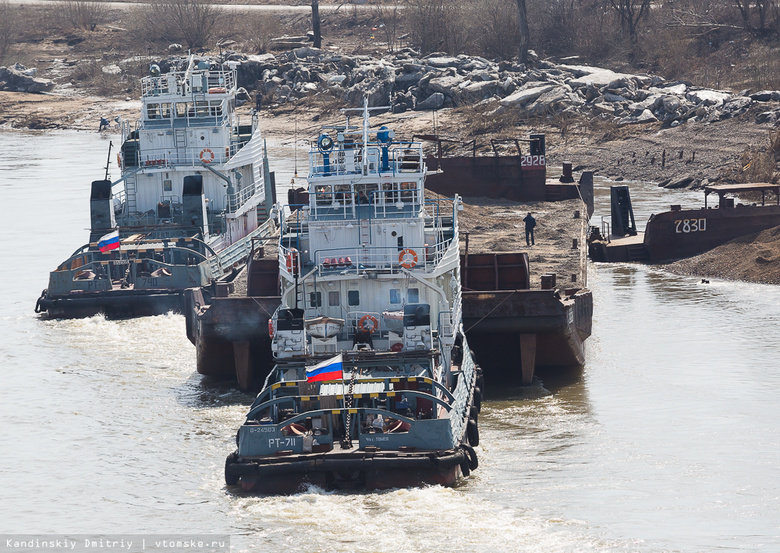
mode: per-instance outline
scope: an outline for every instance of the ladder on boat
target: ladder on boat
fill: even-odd
[[[128,215],[136,213],[137,209],[136,199],[137,187],[137,176],[136,171],[125,178],[126,184],[125,188],[126,192],[125,199],[125,213]]]

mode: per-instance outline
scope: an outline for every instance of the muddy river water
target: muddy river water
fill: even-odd
[[[233,551],[350,552],[647,552],[780,551],[780,365],[776,340],[780,335],[780,288],[680,277],[656,269],[629,265],[593,265],[588,280],[594,293],[595,313],[586,366],[543,376],[529,389],[488,386],[481,421],[480,468],[456,490],[434,487],[359,494],[330,493],[315,488],[291,497],[254,497],[235,494],[224,487],[223,464],[251,398],[224,384],[204,381],[194,370],[195,352],[185,335],[183,316],[171,315],[116,322],[97,318],[46,322],[33,313],[34,302],[46,284],[49,270],[87,240],[89,182],[102,177],[109,139],[96,133],[52,132],[41,134],[0,131],[0,371],[0,534],[128,535],[207,534],[228,535]],[[697,194],[674,195],[632,184],[637,222],[672,203],[701,202]],[[289,183],[294,164],[290,147],[274,143],[272,163],[282,183]],[[597,218],[608,209],[600,191]]]

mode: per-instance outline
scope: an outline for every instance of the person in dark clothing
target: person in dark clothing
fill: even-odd
[[[256,94],[255,103],[255,107],[256,111],[260,111],[262,103],[262,96],[259,91]]]
[[[529,246],[535,244],[534,237],[534,229],[536,225],[536,221],[534,217],[529,212],[526,217],[522,220],[525,222],[525,232],[526,242]]]
[[[104,129],[108,130],[110,126],[110,124],[109,120],[105,117],[101,117],[100,119],[99,132],[103,131]]]

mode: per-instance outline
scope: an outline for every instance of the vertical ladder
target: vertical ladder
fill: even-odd
[[[360,219],[360,245],[366,245],[370,243],[370,225],[368,219]]]
[[[134,173],[126,177],[125,213],[128,216],[137,212],[136,198],[137,184],[137,174]]]

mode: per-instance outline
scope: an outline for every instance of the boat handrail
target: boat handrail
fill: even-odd
[[[346,145],[342,143],[332,150],[324,152],[317,148],[316,143],[312,145],[309,155],[309,178],[353,175],[358,174],[379,176],[421,174],[425,172],[422,144],[417,142],[394,142],[390,144],[386,144],[379,142],[369,142],[365,149],[366,161],[363,160],[364,150],[363,145],[358,143]]]
[[[139,257],[119,259],[94,259],[95,255],[100,253],[89,249],[91,244],[87,244],[80,249],[59,265],[56,270],[58,272],[68,271],[72,272],[82,270],[86,267],[114,263],[125,263],[130,262],[134,263],[146,261],[155,262],[162,265],[172,266],[175,264],[168,264],[158,261],[153,258],[139,258]],[[208,257],[200,252],[190,248],[173,245],[169,245],[165,247],[165,251],[179,251],[200,259],[204,260]],[[65,267],[79,257],[91,254],[92,259],[83,263],[77,267]],[[160,248],[150,248],[149,250],[141,249],[133,249],[133,253],[144,253],[148,251],[156,251]],[[162,240],[149,240],[143,242],[159,244]],[[208,245],[204,244],[205,247],[209,249]]]
[[[235,70],[222,68],[214,69],[202,69],[192,68],[192,59],[187,69],[183,71],[172,71],[156,76],[146,76],[141,79],[142,98],[171,96],[180,98],[184,96],[190,96],[198,94],[235,94],[237,81]]]
[[[365,248],[358,246],[351,248],[336,248],[324,250],[317,250],[311,253],[311,262],[302,263],[304,267],[312,267],[318,277],[341,274],[361,274],[367,270],[386,272],[390,274],[398,273],[406,269],[427,273],[433,272],[444,257],[453,239],[447,238],[432,245],[428,244],[410,245],[399,252],[395,246]],[[300,252],[293,253],[291,248],[279,245],[279,269],[281,273],[292,277],[292,255],[300,256]],[[326,259],[331,260],[335,259],[336,263],[325,263]]]
[[[382,382],[389,383],[393,383],[396,381],[419,382],[430,385],[435,389],[443,393],[450,402],[454,401],[454,395],[443,385],[435,380],[428,377],[416,376],[411,377],[393,376],[394,377],[376,378],[363,378],[358,381],[362,383]],[[292,387],[300,385],[303,381],[287,381],[285,382],[277,382],[266,386],[256,398],[253,403],[251,409],[254,409],[267,396],[274,390],[284,386]],[[406,390],[394,390],[389,393],[405,391]]]
[[[275,228],[275,225],[272,219],[268,219],[256,229],[244,237],[238,240],[221,252],[219,256],[215,254],[210,257],[210,262],[212,266],[212,271],[215,276],[224,274],[224,267],[231,267],[237,263],[241,263],[250,255],[252,248],[252,240],[259,238],[266,238],[272,234]]]
[[[253,420],[260,412],[271,407],[290,402],[294,404],[301,401],[319,401],[323,398],[334,398],[338,401],[344,401],[345,395],[349,395],[355,399],[359,399],[373,397],[378,394],[385,395],[388,397],[402,397],[407,396],[417,397],[431,401],[443,407],[449,413],[453,407],[451,402],[446,401],[433,394],[412,390],[398,390],[394,391],[371,393],[365,393],[329,395],[296,395],[282,396],[272,399],[267,400],[252,407],[247,415],[246,420]],[[330,412],[339,408],[324,409],[325,412]],[[393,416],[402,416],[397,414],[393,414]],[[341,410],[346,408],[342,405]]]

